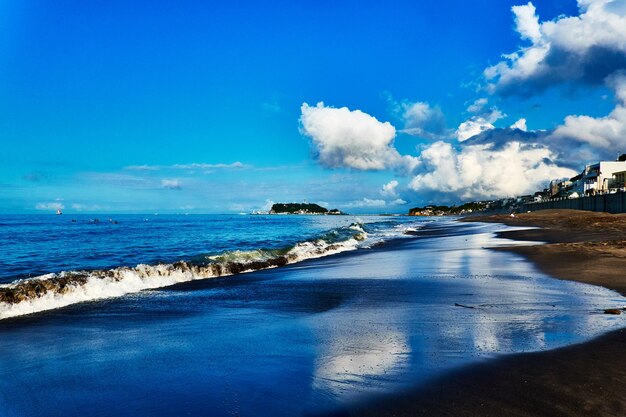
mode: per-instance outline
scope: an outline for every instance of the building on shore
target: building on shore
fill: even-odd
[[[583,189],[581,190],[583,195],[592,195],[600,193],[606,193],[616,188],[615,178],[615,174],[620,174],[626,171],[626,161],[621,161],[602,161],[595,164],[586,166],[585,170],[583,173]]]
[[[594,164],[587,165],[581,173],[569,179],[563,179],[551,181],[549,188],[544,191],[543,199],[565,198],[575,198],[581,196],[611,193],[626,189],[626,154],[622,154],[616,161],[601,161]]]

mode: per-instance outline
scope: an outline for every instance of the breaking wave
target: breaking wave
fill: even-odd
[[[134,267],[121,267],[105,270],[81,271],[66,271],[15,281],[9,284],[0,285],[0,320],[13,317],[64,307],[76,303],[120,296],[148,289],[154,289],[195,280],[220,277],[282,266],[334,254],[357,249],[368,236],[361,224],[355,223],[349,226],[333,230],[315,240],[300,242],[289,248],[275,250],[232,251],[214,255],[203,256],[192,262],[180,261],[169,264],[160,264],[154,265],[140,264]]]

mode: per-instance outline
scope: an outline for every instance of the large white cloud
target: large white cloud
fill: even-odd
[[[558,166],[552,161],[555,156],[549,149],[543,146],[525,145],[519,142],[511,142],[498,148],[491,144],[486,144],[463,146],[459,149],[454,148],[451,144],[441,141],[433,144],[424,150],[420,156],[422,172],[414,177],[408,186],[416,192],[432,192],[455,195],[463,199],[497,198],[527,194],[542,189],[551,179],[575,176],[576,171]]]
[[[490,91],[506,94],[518,94],[527,95],[562,81],[579,81],[591,83],[602,83],[604,78],[626,65],[626,2],[622,0],[578,0],[579,16],[562,16],[550,21],[540,22],[533,4],[513,7],[517,31],[523,39],[529,41],[530,45],[504,57],[504,60],[486,69],[484,74],[489,82],[488,87]]]
[[[539,141],[545,140],[545,135],[513,129],[494,129],[492,123],[504,115],[495,107],[479,115],[473,115],[470,121],[487,124],[491,127],[454,146],[444,141],[436,142],[424,148],[419,156],[400,155],[393,145],[395,130],[389,123],[381,123],[373,117],[358,110],[327,107],[321,103],[314,107],[303,104],[301,120],[303,133],[311,137],[319,155],[319,162],[328,167],[346,167],[358,169],[393,169],[410,177],[409,189],[413,191],[454,195],[463,199],[476,198],[499,198],[530,193],[541,189],[552,179],[574,176],[576,171],[559,166],[554,162],[558,155]],[[392,201],[365,198],[351,202],[348,207],[381,206],[406,203],[397,195],[398,181],[394,179],[382,187],[380,194]],[[515,128],[526,127],[521,119],[515,124]],[[399,169],[409,166],[411,170]]]
[[[303,133],[311,138],[318,153],[318,159],[321,164],[330,168],[347,167],[360,170],[380,170],[394,167],[401,164],[402,158],[393,146],[396,130],[389,122],[380,122],[374,117],[359,110],[352,111],[345,107],[339,108],[327,107],[321,102],[314,106],[310,106],[305,103],[301,106],[301,124]]]

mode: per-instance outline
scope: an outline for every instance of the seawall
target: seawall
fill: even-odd
[[[525,203],[520,208],[521,212],[535,211],[549,209],[566,209],[613,213],[626,213],[626,192],[620,192],[613,194],[607,194],[569,199],[566,198],[534,203]]]

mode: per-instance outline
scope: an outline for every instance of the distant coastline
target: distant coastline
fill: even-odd
[[[469,214],[475,212],[479,212],[487,210],[490,206],[489,202],[471,202],[458,206],[432,205],[421,207],[415,207],[410,209],[408,213],[409,216],[433,216],[456,215]]]

